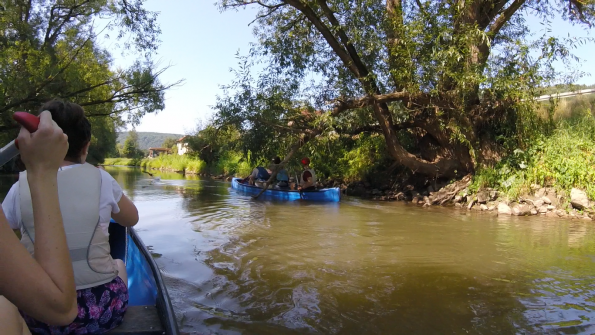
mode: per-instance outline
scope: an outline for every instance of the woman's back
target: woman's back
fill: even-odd
[[[91,126],[79,105],[54,100],[44,105],[41,109],[50,111],[53,119],[68,137],[69,148],[58,174],[60,205],[65,220],[64,225],[77,288],[77,303],[79,312],[73,323],[67,326],[59,327],[49,325],[22,314],[32,332],[69,334],[73,333],[100,334],[116,327],[122,322],[128,303],[127,274],[123,261],[112,259],[109,246],[109,224],[112,217],[123,225],[132,226],[138,222],[138,211],[132,202],[124,195],[120,186],[107,172],[85,163],[91,141]],[[11,189],[3,204],[11,227],[18,227],[22,229],[23,242],[28,248],[30,252],[34,251],[35,235],[32,215],[29,205],[27,178],[21,178]]]

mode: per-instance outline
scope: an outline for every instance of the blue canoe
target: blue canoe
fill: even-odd
[[[136,233],[134,229],[121,226],[112,221],[109,228],[111,256],[125,261],[128,278],[129,300],[128,309],[124,318],[123,324],[107,333],[111,335],[138,334],[146,335],[153,334],[178,335],[179,331],[173,309],[159,269],[150,253]]]
[[[260,196],[265,198],[292,201],[301,200],[321,202],[339,202],[341,197],[341,193],[339,188],[327,188],[314,191],[301,192],[292,190],[274,189],[270,188]],[[241,183],[241,178],[232,178],[232,188],[251,195],[258,195],[262,190],[262,188]]]

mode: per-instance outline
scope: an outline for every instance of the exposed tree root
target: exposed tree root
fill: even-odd
[[[432,205],[443,205],[448,202],[452,200],[457,194],[466,188],[471,184],[472,178],[471,174],[468,174],[460,180],[453,183],[444,187],[438,191],[430,195],[429,199]]]

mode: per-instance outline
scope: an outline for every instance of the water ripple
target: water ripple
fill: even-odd
[[[425,334],[464,333],[483,334],[594,333],[595,326],[595,226],[582,222],[562,222],[548,219],[502,218],[441,208],[424,209],[396,203],[378,203],[349,199],[339,204],[286,203],[255,200],[229,189],[229,183],[162,178],[163,185],[144,186],[145,178],[118,172],[117,176],[138,205],[142,218],[138,228],[143,241],[161,256],[156,260],[166,275],[167,285],[183,331],[189,333],[212,334]]]

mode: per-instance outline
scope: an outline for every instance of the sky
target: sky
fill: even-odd
[[[182,134],[192,133],[200,122],[205,122],[213,113],[211,106],[215,105],[217,95],[223,93],[219,86],[228,84],[234,79],[230,69],[237,66],[236,52],[244,55],[249,51],[250,43],[255,41],[252,32],[252,26],[247,26],[255,17],[256,9],[220,12],[212,0],[148,0],[144,6],[149,10],[159,12],[158,22],[162,31],[160,48],[152,58],[162,66],[172,66],[159,77],[163,84],[172,83],[184,78],[184,84],[165,92],[165,109],[155,114],[146,115],[136,129],[137,131]],[[543,25],[538,19],[529,17],[528,22],[531,29],[535,34],[541,34],[550,28],[557,36],[593,36],[595,31],[589,33],[581,26],[574,26],[559,19],[552,21],[550,25]],[[595,62],[588,61],[595,53],[595,45],[591,43],[580,46],[573,52],[584,60],[580,65],[581,70],[591,75],[580,80],[578,84],[595,84]],[[113,52],[114,65],[124,67],[131,63],[134,59],[129,56],[121,56],[119,52]],[[104,46],[111,50],[114,46],[113,42],[103,41]],[[565,64],[558,64],[562,69]]]

